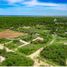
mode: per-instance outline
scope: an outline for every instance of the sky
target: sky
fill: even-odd
[[[0,0],[0,15],[25,15],[38,16],[67,16],[67,0]]]

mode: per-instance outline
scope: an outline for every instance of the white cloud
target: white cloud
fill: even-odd
[[[50,9],[59,10],[67,10],[67,4],[61,4],[53,3],[43,2],[39,2],[36,0],[32,0],[30,1],[22,3],[30,7],[34,6],[46,6]],[[45,8],[46,7],[44,7],[44,8]]]
[[[8,0],[6,1],[10,4],[14,4],[17,3],[24,4],[28,6],[58,6],[60,5],[55,3],[51,3],[43,2],[45,3],[41,2],[40,2],[36,0],[28,0],[30,1],[22,0]]]
[[[62,6],[51,7],[51,9],[58,10],[67,11],[67,5],[60,5]]]
[[[44,2],[45,3],[39,2],[36,0],[32,0],[30,1],[22,3],[25,4],[29,6],[59,6],[59,4],[52,3],[48,3]]]
[[[24,0],[7,0],[7,2],[12,4],[16,3],[20,3]]]
[[[50,8],[48,9],[61,10],[67,10],[66,7],[67,9],[67,4],[62,4],[52,3],[44,2],[40,2],[36,0],[6,0],[10,6],[11,5],[17,6],[19,5],[14,3],[18,3],[26,6],[27,7],[39,6],[46,6]],[[45,8],[46,7],[44,7],[44,8]]]

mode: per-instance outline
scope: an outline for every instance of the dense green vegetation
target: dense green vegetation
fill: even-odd
[[[18,51],[27,55],[29,55],[33,53],[40,48],[46,45],[44,44],[29,44],[29,45],[19,48]]]
[[[66,65],[67,52],[67,45],[59,44],[55,45],[57,44],[53,44],[53,45],[47,47],[43,49],[43,50],[40,54],[40,56],[44,59],[51,61],[49,62],[54,62],[56,64],[64,66]]]
[[[8,52],[10,53],[6,53],[5,58],[6,56],[6,60],[1,63],[0,66],[32,66],[34,62],[29,58],[25,57],[22,53],[22,55],[19,53]]]
[[[5,58],[5,62],[4,60],[1,64],[0,62],[0,66],[32,66],[34,63],[34,61],[29,58],[25,57],[27,56],[23,54],[16,52],[18,53],[12,52],[6,52],[5,47],[4,49],[0,49],[0,56],[6,57]]]
[[[6,51],[5,48],[4,49],[0,49],[0,56],[5,56]]]
[[[56,40],[56,43],[63,43],[63,44],[67,42],[67,38],[60,37],[58,36]]]
[[[13,41],[4,45],[5,46],[9,48],[10,49],[14,49],[23,44],[18,41],[20,40],[13,40]]]
[[[0,41],[1,44],[11,41],[9,39],[1,38]]]
[[[51,33],[56,32],[58,35],[66,36],[67,37],[67,35],[64,34],[64,32],[66,32],[67,31],[67,17],[16,17],[15,15],[14,17],[8,17],[8,16],[6,16],[4,17],[2,16],[0,17],[0,28],[3,28],[3,29],[9,29],[9,28],[13,30],[18,30],[16,28],[18,28],[23,26],[34,26],[37,27],[37,25],[44,25],[46,27],[46,29],[48,29],[51,30]],[[58,20],[54,21],[55,18]],[[63,35],[59,33],[63,33]],[[19,30],[22,31],[22,30]],[[21,29],[21,28],[20,28]]]

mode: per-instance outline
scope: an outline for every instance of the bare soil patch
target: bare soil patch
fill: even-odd
[[[25,34],[23,33],[22,33],[14,31],[7,29],[8,30],[1,31],[0,34],[0,38],[14,38]]]

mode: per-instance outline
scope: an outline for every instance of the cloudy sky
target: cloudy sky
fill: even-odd
[[[67,16],[67,0],[0,0],[0,15],[33,15],[36,16],[34,15],[39,16]]]

